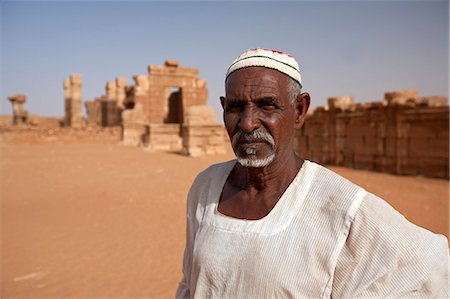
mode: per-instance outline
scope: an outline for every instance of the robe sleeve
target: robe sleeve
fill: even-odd
[[[187,197],[186,212],[186,243],[183,258],[183,264],[182,269],[183,275],[178,287],[176,294],[176,299],[187,299],[191,297],[194,290],[192,290],[191,280],[193,257],[193,248],[196,234],[197,234],[204,209],[204,203],[200,202],[206,198],[204,193],[209,183],[209,179],[210,167],[199,174],[194,181],[190,189]]]
[[[183,275],[178,287],[176,294],[176,299],[189,299],[191,296],[189,286],[191,272],[192,256],[194,238],[196,229],[195,221],[195,207],[198,205],[194,201],[195,197],[194,195],[196,187],[195,181],[188,194],[187,200],[186,215],[186,243],[184,251],[182,269]]]
[[[448,241],[445,236],[435,234],[411,223],[383,200],[367,192],[351,225],[347,239],[337,261],[334,275],[331,298],[447,298],[448,286],[448,272],[449,258]]]

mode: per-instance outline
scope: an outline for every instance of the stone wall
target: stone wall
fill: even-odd
[[[386,92],[384,101],[379,102],[354,104],[352,97],[342,97],[330,98],[328,107],[318,107],[313,113],[308,115],[303,128],[297,132],[294,142],[298,154],[303,157],[324,164],[334,165],[408,175],[422,175],[432,177],[449,178],[449,109],[446,97],[419,97],[415,91]]]
[[[147,127],[147,134],[144,140],[144,149],[151,151],[168,151],[179,152],[182,147],[182,141],[179,124],[149,124]]]
[[[223,126],[217,124],[215,113],[212,108],[206,105],[208,93],[205,80],[199,78],[199,73],[197,69],[180,67],[178,61],[166,60],[164,65],[149,65],[147,75],[137,75],[133,77],[134,85],[127,85],[126,79],[119,77],[114,81],[107,82],[104,95],[85,103],[88,114],[88,123],[104,126],[111,126],[122,125],[122,141],[123,145],[140,146],[150,151],[181,151],[187,155],[193,156],[224,153],[227,142]]]
[[[157,65],[150,65],[148,68],[148,81],[147,96],[143,103],[144,112],[147,118],[149,123],[183,123],[185,113],[190,106],[202,105],[206,104],[207,96],[206,81],[199,78],[197,69],[191,68],[182,68],[177,61],[167,60],[163,66]]]
[[[225,138],[227,138],[224,127],[221,125],[217,124],[215,112],[212,107],[205,105],[200,105],[198,106],[191,106],[186,113],[185,123],[182,128],[182,143],[183,147],[181,152],[186,155],[192,156],[196,156],[218,154],[222,154],[226,153],[225,144]]]

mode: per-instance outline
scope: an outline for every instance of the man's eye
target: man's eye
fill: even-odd
[[[239,110],[243,108],[243,103],[239,102],[228,102],[225,107],[226,107],[227,112],[228,111]]]
[[[272,101],[261,101],[258,106],[263,109],[266,110],[272,110],[276,108],[276,106],[274,102]]]

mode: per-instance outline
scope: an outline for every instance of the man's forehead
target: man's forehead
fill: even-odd
[[[261,67],[252,67],[241,69],[235,72],[228,77],[225,86],[227,98],[244,97],[248,97],[255,98],[263,96],[279,96],[282,92],[287,90],[287,85],[291,79],[287,76],[274,70]]]
[[[261,67],[250,67],[246,68],[243,68],[236,71],[229,75],[226,80],[226,87],[238,85],[244,85],[248,84],[251,86],[255,84],[260,84],[262,88],[262,86],[270,86],[274,85],[278,86],[289,82],[290,78],[284,74],[272,69]]]

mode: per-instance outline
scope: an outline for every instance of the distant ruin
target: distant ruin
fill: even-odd
[[[65,110],[64,125],[70,127],[78,128],[83,126],[84,122],[83,118],[82,105],[82,76],[79,74],[72,74],[68,79],[64,80],[64,90],[65,106]]]
[[[304,127],[298,131],[295,140],[296,151],[303,157],[323,164],[378,171],[406,175],[420,175],[449,179],[449,112],[448,99],[444,97],[419,97],[416,91],[385,92],[384,100],[379,102],[361,103],[354,103],[353,98],[348,96],[329,98],[327,107],[319,107],[307,116]]]
[[[164,65],[149,65],[148,70],[148,75],[137,75],[133,77],[134,84],[128,86],[125,78],[119,77],[106,84],[105,94],[85,103],[88,116],[87,121],[102,126],[122,126],[122,143],[126,145],[139,146],[151,151],[163,150],[168,151],[180,151],[186,155],[195,156],[206,154],[225,153],[225,129],[217,123],[214,111],[206,105],[208,93],[205,80],[199,78],[197,69],[180,67],[178,61],[167,60]]]
[[[15,125],[26,124],[28,121],[28,113],[23,107],[23,105],[26,101],[26,95],[24,94],[15,94],[17,95],[8,96],[8,98],[12,105],[13,116],[12,120],[12,124]]]
[[[191,156],[225,153],[228,140],[224,127],[218,124],[213,108],[206,105],[207,95],[206,82],[198,77],[198,70],[191,68],[181,68],[177,61],[166,61],[163,66],[149,65],[148,74],[133,76],[134,84],[129,86],[125,78],[119,77],[105,85],[105,94],[92,101],[84,102],[89,116],[84,120],[82,113],[82,76],[74,73],[64,81],[65,113],[63,124],[67,128],[55,129],[47,124],[40,130],[40,125],[48,122],[43,118],[33,119],[23,107],[27,97],[24,93],[8,96],[13,112],[11,129],[0,126],[3,131],[36,134],[50,140],[119,140],[125,145],[138,146],[150,151],[172,151]],[[308,113],[304,126],[297,131],[293,141],[296,152],[302,157],[327,165],[333,165],[405,175],[419,175],[449,179],[449,109],[447,97],[440,96],[422,97],[414,90],[386,92],[383,100],[377,102],[355,103],[351,95],[328,98],[328,106],[320,107]],[[24,123],[28,126],[14,126]]]

